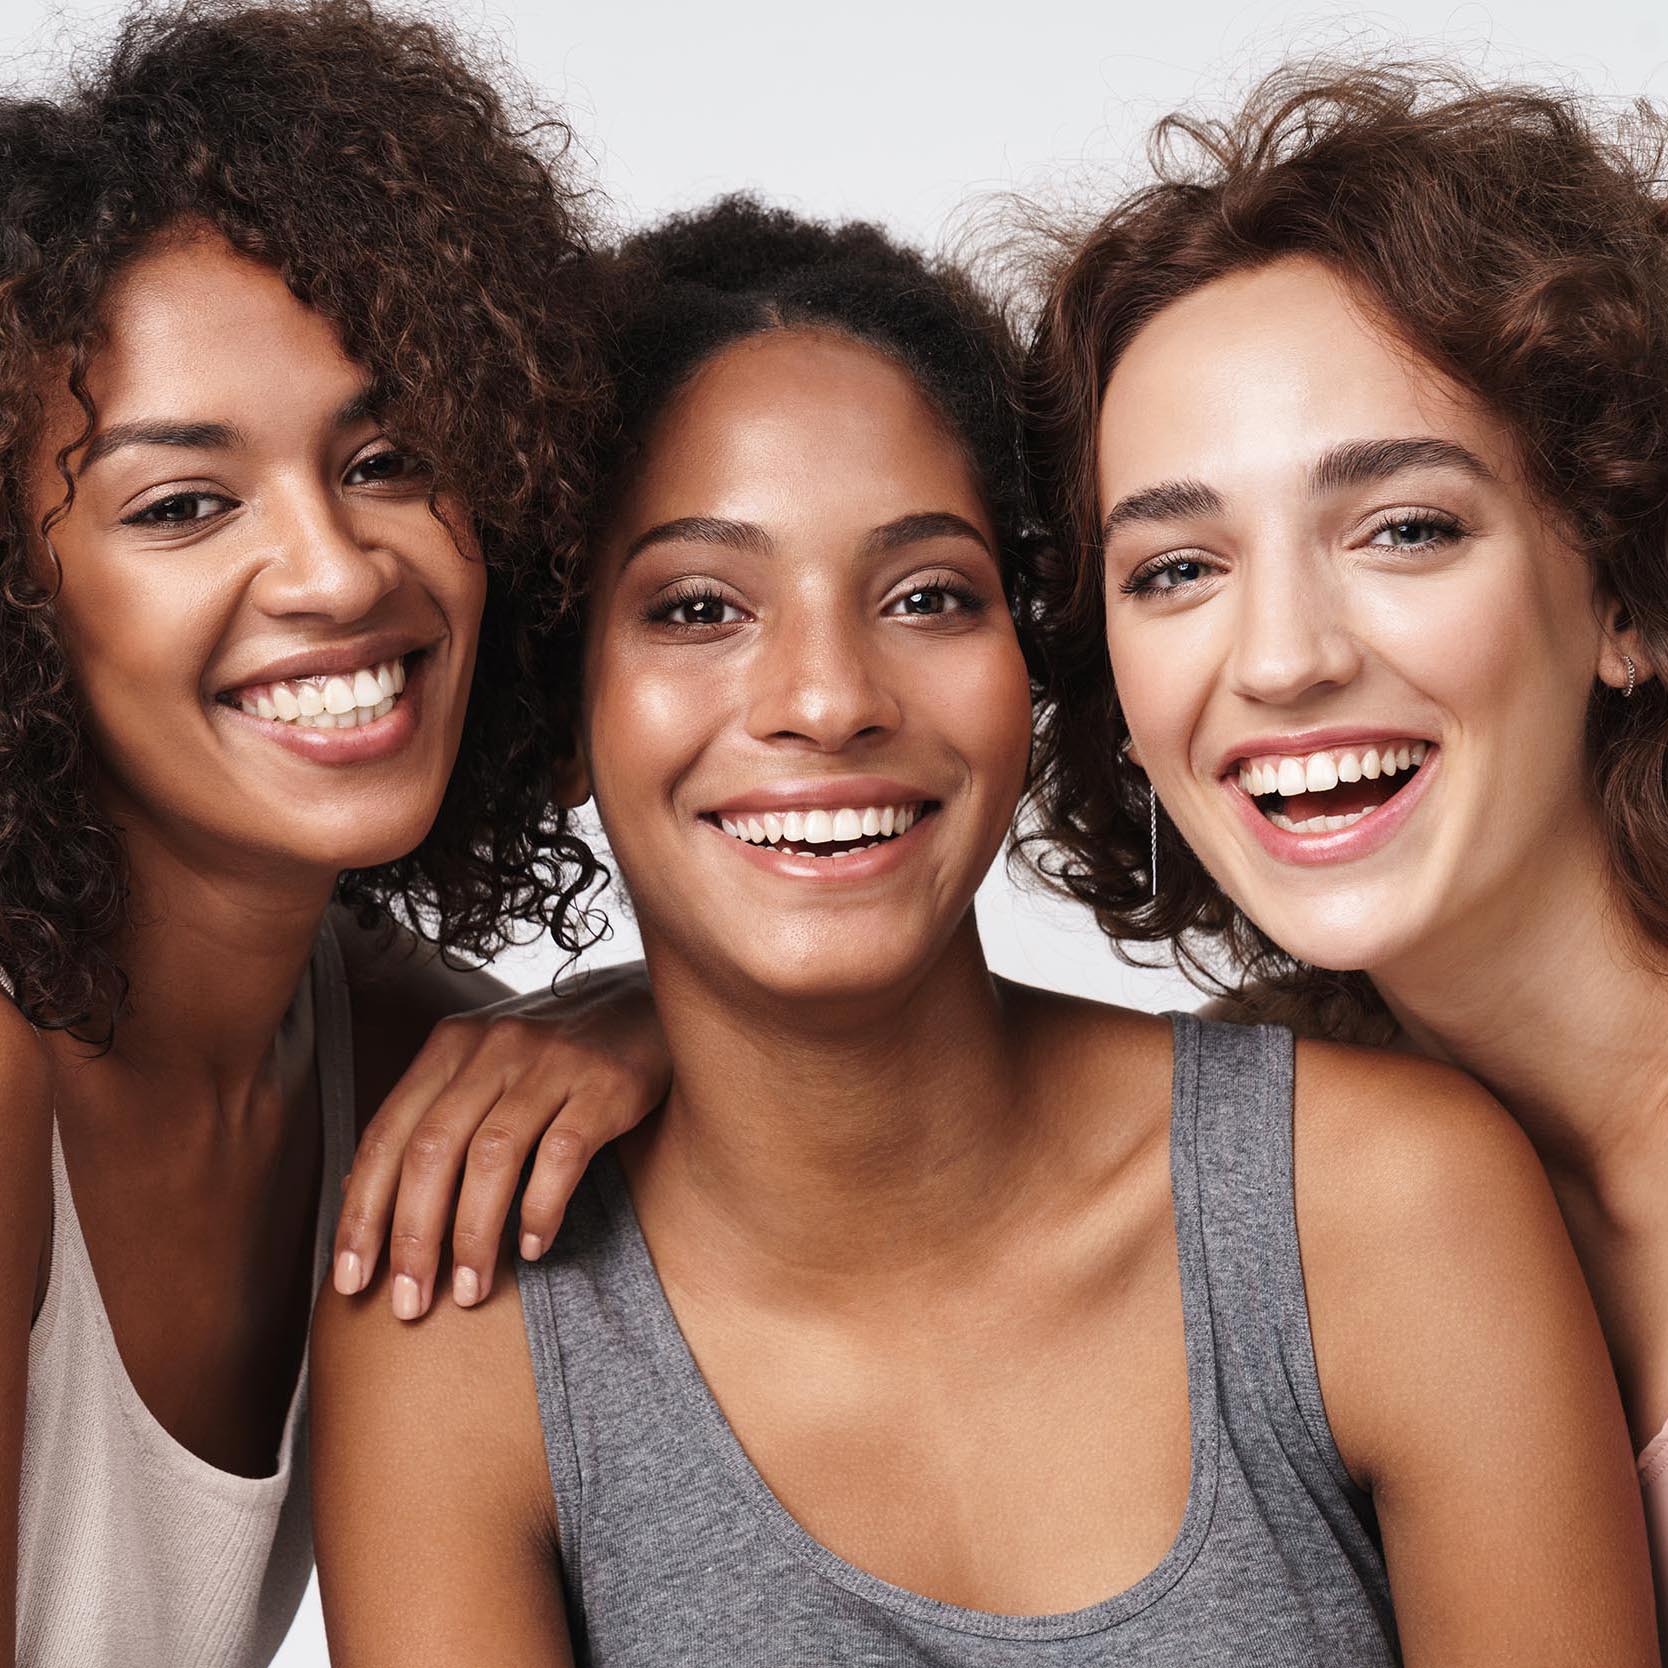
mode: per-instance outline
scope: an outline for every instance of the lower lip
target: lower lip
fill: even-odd
[[[252,732],[313,763],[332,766],[348,766],[379,761],[399,752],[412,738],[420,722],[422,691],[431,657],[425,655],[407,670],[406,687],[397,698],[393,709],[381,718],[348,730],[311,728],[298,723],[262,718],[220,701],[215,710],[230,721],[252,728]]]
[[[746,861],[770,874],[823,885],[838,885],[883,878],[907,862],[920,845],[920,838],[939,813],[925,812],[904,834],[882,839],[878,844],[834,858],[807,857],[739,840],[703,819],[702,826],[735,850]]]
[[[1299,865],[1320,865],[1357,860],[1373,854],[1393,839],[1416,809],[1440,764],[1441,750],[1432,745],[1411,781],[1384,803],[1347,828],[1323,833],[1296,833],[1279,828],[1259,810],[1256,802],[1231,778],[1224,783],[1240,815],[1262,847],[1278,861]]]

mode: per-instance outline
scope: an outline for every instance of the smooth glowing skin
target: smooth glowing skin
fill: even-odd
[[[651,963],[662,976],[699,977],[829,1004],[850,996],[883,1003],[935,956],[1000,847],[1022,782],[1030,730],[1026,671],[1006,612],[989,515],[960,447],[939,425],[903,372],[876,354],[822,338],[779,333],[745,342],[703,369],[658,423],[600,561],[590,636],[586,749],[598,805],[633,892]],[[902,872],[823,885],[771,873],[701,815],[766,790],[845,782],[841,804],[923,799],[939,806],[904,838],[920,849]],[[710,595],[697,609],[723,623],[689,626],[687,602],[665,621],[648,617],[671,602]],[[689,908],[695,895],[726,900],[722,910]]]
[[[1189,1418],[1169,1167],[1171,1040],[1164,1022],[992,981],[971,920],[974,889],[1013,816],[1029,735],[1027,690],[967,462],[903,372],[882,355],[829,334],[779,332],[725,349],[662,412],[598,560],[585,711],[596,793],[638,917],[676,1069],[665,1110],[620,1144],[637,1212],[683,1336],[752,1463],[802,1527],[842,1558],[908,1589],[972,1608],[1033,1615],[1073,1610],[1129,1588],[1172,1545],[1190,1487]],[[1408,1664],[1562,1668],[1579,1649],[1639,1667],[1655,1660],[1642,1526],[1603,1344],[1543,1177],[1520,1134],[1476,1086],[1428,1064],[1306,1044],[1298,1062],[1296,1207],[1327,1410],[1347,1465],[1377,1499]],[[519,1304],[503,1279],[482,1307],[402,1330],[380,1310],[323,1306],[315,1346],[315,1467],[321,1582],[334,1659],[348,1668],[486,1660],[562,1668],[572,1661],[554,1560],[557,1529]],[[702,820],[713,805],[781,780],[895,777],[943,800],[915,848],[850,882],[768,867]],[[910,618],[895,603],[953,575],[990,599],[982,614]],[[889,550],[877,532],[948,512],[973,530]],[[670,586],[685,623],[654,618]]]
[[[1582,723],[1595,676],[1619,674],[1585,562],[1526,493],[1507,429],[1383,331],[1321,266],[1294,260],[1215,282],[1171,305],[1137,335],[1111,376],[1099,426],[1099,483],[1103,514],[1164,483],[1198,483],[1219,503],[1120,523],[1106,545],[1107,631],[1115,677],[1137,755],[1182,834],[1222,885],[1282,945],[1313,965],[1380,970],[1428,954],[1437,935],[1508,935],[1528,896],[1595,859],[1600,839],[1586,786]],[[1237,758],[1248,754],[1307,751],[1275,740],[1319,730],[1428,738],[1439,745],[1421,801],[1398,833],[1376,851],[1351,860],[1300,865],[1270,855],[1235,809]],[[1481,479],[1457,464],[1423,463],[1315,490],[1310,475],[1328,454],[1357,443],[1418,438],[1460,446],[1488,471]],[[1169,556],[1196,561],[1199,574],[1132,596],[1122,588],[1151,561]],[[1438,531],[1431,517],[1460,522],[1461,535]]]

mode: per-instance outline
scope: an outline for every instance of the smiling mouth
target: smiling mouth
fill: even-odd
[[[900,837],[922,819],[940,809],[937,801],[924,801],[905,804],[831,810],[819,808],[748,814],[703,813],[700,819],[734,839],[788,855],[830,860],[868,850]]]
[[[251,716],[298,728],[349,729],[372,724],[391,713],[404,695],[408,670],[417,664],[427,651],[417,649],[410,654],[350,671],[243,686],[217,695],[217,703],[232,706]]]
[[[1412,738],[1298,755],[1262,755],[1237,761],[1238,785],[1271,823],[1287,832],[1310,835],[1342,831],[1375,812],[1406,787],[1423,766],[1435,744]]]

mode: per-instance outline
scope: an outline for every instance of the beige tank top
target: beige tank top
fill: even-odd
[[[266,1668],[284,1639],[306,1587],[312,1561],[306,1447],[306,1363],[292,1395],[275,1473],[252,1479],[220,1471],[183,1447],[160,1426],[139,1397],[121,1362],[84,1242],[55,1128],[53,1142],[54,1225],[49,1286],[31,1334],[21,1482],[17,1624],[18,1668]],[[321,930],[310,965],[323,1136],[323,1180],[315,1247],[315,1290],[327,1264],[341,1188],[354,1146],[350,1011],[340,952],[328,922]]]

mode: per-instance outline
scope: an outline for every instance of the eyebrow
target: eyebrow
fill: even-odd
[[[757,524],[710,517],[694,516],[679,518],[652,527],[632,542],[623,557],[622,568],[649,546],[664,543],[689,542],[712,545],[756,555],[768,555],[776,548],[773,539]],[[988,552],[989,542],[970,521],[949,511],[911,513],[872,530],[863,542],[862,555],[870,558],[885,555],[918,542],[947,537],[971,538]]]
[[[867,557],[885,556],[914,544],[940,538],[961,538],[974,540],[988,554],[992,554],[988,540],[971,522],[953,512],[935,511],[909,514],[874,529],[864,541],[862,554]]]
[[[1120,528],[1134,523],[1172,520],[1221,514],[1225,507],[1221,494],[1200,482],[1189,480],[1176,480],[1140,490],[1119,500],[1107,514],[1102,524],[1102,539],[1107,542]]]
[[[210,421],[174,421],[141,419],[108,426],[98,431],[88,443],[77,473],[82,474],[115,452],[130,446],[160,446],[184,449],[226,451],[247,446],[247,437],[233,424]],[[339,429],[350,427],[374,413],[375,401],[372,391],[368,387],[355,393],[333,414],[332,427]]]

